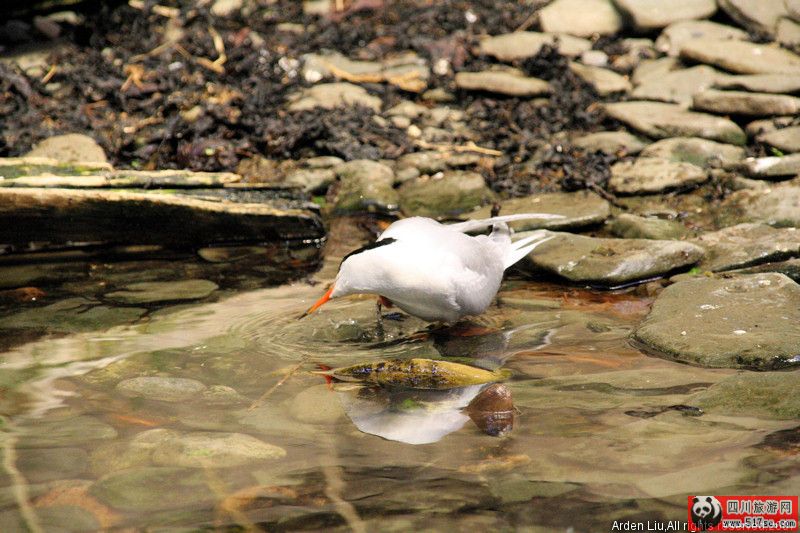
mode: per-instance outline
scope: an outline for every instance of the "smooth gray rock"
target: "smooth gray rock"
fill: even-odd
[[[746,135],[735,123],[727,119],[711,115],[683,110],[679,105],[653,102],[632,101],[609,104],[605,104],[604,108],[608,115],[627,124],[638,131],[655,138],[682,137],[700,137],[730,144],[743,145],[746,141]]]
[[[670,72],[685,68],[676,57],[662,57],[664,58],[642,60],[635,68],[631,79],[636,87],[651,80],[658,80]]]
[[[706,253],[703,259],[697,266],[703,270],[716,272],[752,266],[772,261],[780,261],[800,255],[800,230],[793,228],[777,229],[765,224],[755,223],[746,223],[725,228],[718,231],[705,233],[690,241],[704,248]]]
[[[334,212],[341,214],[359,212],[379,211],[384,212],[394,211],[398,208],[399,196],[393,186],[395,179],[394,173],[390,167],[374,161],[364,160],[355,160],[343,164],[334,168],[340,182],[334,198],[333,205]]]
[[[747,40],[748,36],[747,32],[735,27],[704,20],[681,21],[671,24],[665,28],[656,40],[655,45],[658,50],[671,56],[678,56],[682,45],[687,41],[701,38],[719,40]]]
[[[572,57],[577,56],[591,48],[591,43],[587,40],[567,35],[561,35],[524,31],[494,36],[486,38],[480,42],[479,53],[492,56],[501,61],[510,61],[518,59],[522,59],[536,55],[544,44],[552,45],[557,37],[559,51],[564,55]]]
[[[781,17],[789,15],[784,4],[784,0],[718,0],[720,8],[727,13],[730,17],[749,31],[763,33],[771,36],[775,35],[777,22]]]
[[[617,286],[662,275],[680,268],[688,267],[700,260],[703,254],[702,248],[686,242],[639,239],[603,239],[565,233],[550,232],[553,238],[537,247],[524,261],[523,265],[550,272],[574,282],[587,283],[606,286]],[[519,233],[517,238],[524,238],[526,233]]]
[[[153,303],[158,302],[192,300],[205,298],[218,289],[218,285],[208,280],[196,279],[165,282],[143,282],[126,285],[120,290],[105,294],[103,298],[116,302],[126,304]]]
[[[641,157],[658,157],[673,161],[690,163],[704,168],[715,161],[725,165],[729,165],[743,160],[745,156],[745,150],[741,147],[717,142],[695,137],[675,137],[677,138],[664,139],[651,144],[644,148],[641,153]]]
[[[583,65],[579,63],[572,62],[569,66],[572,71],[594,88],[597,93],[601,96],[605,96],[619,92],[627,92],[631,90],[632,86],[628,79],[611,70],[603,68]]]
[[[555,0],[539,11],[539,19],[542,29],[549,33],[562,33],[580,37],[590,37],[595,34],[604,35],[612,35],[623,29],[624,23],[621,16],[611,0]]]
[[[208,487],[206,473],[199,469],[168,467],[137,467],[109,474],[99,479],[90,489],[89,493],[103,503],[119,510],[151,513],[158,510],[178,508],[197,507],[214,503],[220,498]]]
[[[315,108],[332,109],[343,106],[353,106],[358,105],[369,108],[376,112],[380,111],[382,104],[381,99],[371,95],[362,87],[347,82],[336,82],[316,85],[289,96],[289,111],[296,111],[310,110]]]
[[[30,448],[18,450],[16,465],[27,481],[35,483],[60,479],[80,478],[88,469],[88,453],[83,448],[69,447],[62,448]]]
[[[338,423],[345,414],[341,403],[335,398],[331,398],[331,392],[324,384],[309,387],[300,392],[292,399],[287,402],[287,410],[293,419],[299,422],[311,424],[326,425]]]
[[[100,305],[99,301],[77,297],[64,300],[42,307],[24,309],[0,319],[0,328],[10,328],[14,329],[25,328],[43,329],[52,333],[61,332],[100,331],[116,325],[134,322],[146,312],[145,308],[127,307],[112,307]]]
[[[649,30],[662,28],[680,20],[705,19],[714,14],[717,9],[716,0],[615,0],[617,7],[628,17],[632,20],[636,28],[640,30]]]
[[[789,153],[800,152],[800,126],[785,128],[759,135],[757,139],[762,142],[778,149],[785,153]]]
[[[776,40],[783,45],[789,47],[795,47],[800,45],[800,23],[797,22],[788,18],[780,18],[776,26]]]
[[[642,151],[646,145],[641,139],[625,131],[608,131],[587,134],[573,139],[571,143],[575,146],[591,152],[599,151],[608,154],[616,154],[623,153],[629,155],[635,155]]]
[[[695,39],[684,43],[680,53],[681,57],[693,61],[714,65],[732,72],[744,74],[762,74],[775,73],[796,74],[800,73],[800,56],[774,45],[758,44],[734,40]]]
[[[796,93],[800,92],[800,74],[753,74],[751,75],[732,75],[720,77],[713,85],[717,88],[768,93]]]
[[[763,189],[748,189],[735,192],[724,201],[719,210],[718,221],[721,225],[729,225],[744,222],[762,222],[777,227],[800,227],[800,187],[792,186],[782,186]]]
[[[203,392],[207,388],[204,384],[194,379],[170,377],[154,376],[150,377],[138,377],[125,380],[119,383],[116,388],[118,392],[129,397],[137,397],[168,402],[181,402],[193,399]]]
[[[571,193],[542,193],[520,198],[511,199],[500,202],[501,208],[500,215],[531,213],[561,214],[564,218],[544,220],[527,220],[511,222],[509,226],[516,231],[524,231],[538,229],[547,229],[556,230],[577,229],[600,224],[610,216],[610,203],[594,193],[584,191]],[[484,219],[490,216],[490,206],[486,206],[470,213],[466,218],[471,219]]]
[[[468,171],[447,171],[440,177],[420,178],[403,183],[399,189],[401,211],[407,215],[432,216],[452,215],[465,212],[494,200],[496,195],[488,188],[483,177],[479,173]]]
[[[797,114],[800,109],[800,98],[784,95],[738,91],[706,90],[693,95],[693,108],[720,114],[730,114],[754,116],[787,115]]]
[[[759,179],[780,179],[800,175],[800,154],[792,154],[781,157],[748,158],[745,162],[745,167],[748,173],[752,178]]]
[[[703,277],[679,282],[664,289],[656,300],[650,313],[634,332],[633,338],[665,358],[710,367],[743,368],[766,370],[787,366],[800,352],[800,328],[795,327],[800,321],[800,286],[784,275],[769,273],[717,279]]]
[[[741,372],[723,379],[705,390],[689,397],[687,403],[698,406],[712,414],[719,414],[736,416],[780,419],[793,421],[800,418],[800,397],[797,393],[800,377],[797,372]]]
[[[614,217],[607,225],[608,229],[614,236],[622,238],[631,239],[676,240],[687,235],[689,232],[685,226],[677,221],[664,219],[653,217],[643,217],[626,213]]]
[[[203,468],[224,468],[262,462],[266,460],[282,458],[286,455],[286,451],[280,447],[269,444],[247,434],[220,432],[193,432],[185,433],[163,429],[156,429],[144,433],[155,432],[165,433],[158,436],[159,444],[153,449],[152,460],[155,465]]]
[[[702,168],[690,163],[672,161],[667,159],[652,157],[641,157],[634,161],[627,161],[614,164],[611,168],[611,177],[608,183],[609,189],[616,193],[623,194],[650,194],[672,189],[688,187],[702,183],[709,179],[708,173]]]
[[[476,91],[484,91],[511,96],[535,96],[547,94],[553,91],[549,83],[541,79],[524,76],[521,72],[508,70],[488,70],[480,72],[460,72],[456,74],[455,79],[456,86],[462,89]]]
[[[109,163],[101,146],[91,137],[81,134],[65,134],[51,137],[44,140],[35,145],[33,149],[27,153],[24,157],[44,157],[67,163]]]
[[[692,104],[692,96],[713,86],[722,74],[710,67],[702,65],[684,69],[669,71],[660,76],[650,78],[634,89],[630,95],[634,98],[678,103],[686,107]]]

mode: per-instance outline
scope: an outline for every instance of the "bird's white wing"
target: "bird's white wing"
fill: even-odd
[[[504,223],[522,220],[532,220],[537,219],[546,220],[566,218],[562,215],[542,213],[525,213],[523,214],[518,214],[499,216],[485,219],[473,220],[452,224],[446,225],[448,229],[461,232],[475,231],[489,227],[497,223],[506,222]]]

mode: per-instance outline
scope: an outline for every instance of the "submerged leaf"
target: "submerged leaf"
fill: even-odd
[[[452,362],[446,361],[414,358],[407,360],[396,359],[355,365],[331,370],[322,374],[331,376],[337,379],[348,381],[364,381],[386,386],[401,387],[421,389],[444,389],[496,382],[508,378],[508,371],[492,371]]]

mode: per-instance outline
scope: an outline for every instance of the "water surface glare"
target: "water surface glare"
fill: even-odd
[[[610,531],[613,521],[685,520],[687,494],[796,494],[800,486],[796,422],[701,412],[692,407],[693,395],[737,372],[692,367],[646,356],[628,345],[630,329],[647,313],[649,301],[632,290],[606,293],[511,279],[504,284],[497,302],[486,314],[456,328],[441,329],[404,315],[387,314],[383,336],[377,330],[373,297],[333,301],[306,319],[296,319],[325,289],[302,282],[264,289],[220,288],[208,296],[156,304],[119,304],[101,296],[81,296],[83,285],[64,286],[40,300],[4,307],[0,317],[3,426],[0,530],[88,531],[106,528],[303,530],[308,529],[378,531],[491,527],[537,531]],[[313,370],[384,359],[435,358],[512,372],[506,384],[513,397],[513,429],[498,437],[488,435],[465,408],[488,386],[480,385],[445,391],[390,390],[351,383],[330,384]],[[89,313],[98,326],[77,322]]]

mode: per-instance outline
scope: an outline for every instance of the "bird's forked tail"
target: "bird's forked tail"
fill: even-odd
[[[512,243],[504,259],[504,268],[508,268],[520,260],[541,244],[552,239],[554,235],[548,235],[545,230],[537,230],[530,235]]]

